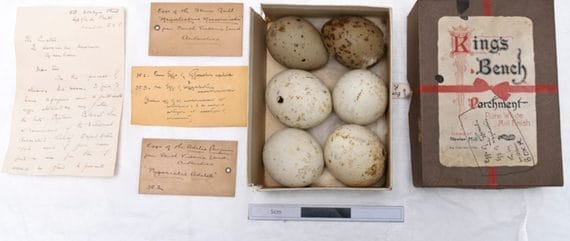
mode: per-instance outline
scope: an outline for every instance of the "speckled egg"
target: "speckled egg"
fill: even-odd
[[[308,133],[302,130],[291,128],[287,128],[279,131],[270,136],[265,145],[263,151],[263,161],[265,168],[269,174],[274,180],[283,185],[289,187],[299,187],[308,186],[321,176],[324,166],[322,149],[315,139]]]
[[[344,125],[336,129],[328,138],[325,145],[324,152],[325,164],[330,173],[337,179],[348,186],[360,187],[369,186],[378,183],[384,174],[386,154],[384,146],[373,132],[362,126],[349,124],[350,125]]]
[[[266,42],[267,48],[272,57],[278,62],[288,68],[307,70],[312,70],[320,68],[326,64],[329,56],[318,31],[313,25],[301,17],[291,16],[286,16],[272,22],[271,23],[266,35]]]
[[[332,110],[332,102],[330,92],[323,82],[311,73],[301,70],[286,70],[279,73],[272,78],[267,85],[265,95],[267,106],[271,113],[280,121],[287,126],[296,128],[305,129],[316,126],[325,120]]]
[[[368,70],[352,70],[343,75],[339,80],[335,86],[332,94],[335,113],[345,122],[355,124],[366,125],[375,121],[385,113],[388,103],[388,90],[384,82],[375,74]]]
[[[381,29],[368,19],[362,17],[350,16],[343,16],[334,18],[325,23],[321,30],[323,38],[326,48],[330,54],[334,56],[336,60],[345,66],[353,69],[366,68],[374,64],[384,56],[384,34]]]

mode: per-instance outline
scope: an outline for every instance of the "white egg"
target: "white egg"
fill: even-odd
[[[315,180],[311,186],[316,187],[346,187],[343,183],[339,181],[325,168],[323,172],[320,177],[316,180]]]
[[[301,70],[285,70],[274,76],[269,82],[266,88],[265,96],[267,105],[271,113],[284,124],[290,127],[305,129],[316,126],[325,120],[332,111],[332,102],[330,92],[323,82],[311,73]]]
[[[265,145],[263,151],[263,162],[266,170],[273,179],[284,186],[293,187],[301,187],[308,186],[321,176],[324,167],[323,154],[321,147],[313,137],[308,133],[302,130],[291,128],[287,128],[279,131],[270,136]]]
[[[346,185],[360,187],[369,186],[375,184],[381,179],[384,174],[386,155],[384,145],[380,142],[379,137],[367,128],[357,125],[350,124],[344,125],[336,129],[327,139],[324,150],[325,165],[334,177]]]
[[[385,84],[377,75],[370,71],[366,70],[352,70],[343,75],[339,80],[333,90],[333,102],[335,113],[345,122],[353,124],[366,125],[376,121],[379,117],[383,116],[386,110],[388,101],[388,90]]]

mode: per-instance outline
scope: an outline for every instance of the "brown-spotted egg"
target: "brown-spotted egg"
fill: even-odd
[[[288,68],[307,70],[312,70],[320,68],[326,64],[329,56],[325,48],[318,30],[310,23],[301,17],[293,16],[281,17],[275,21],[271,22],[266,35],[266,42],[267,48],[272,57],[279,63]]]
[[[347,67],[354,69],[366,68],[374,64],[384,56],[384,34],[380,28],[371,21],[363,17],[351,16],[340,16],[332,19],[325,23],[321,30],[326,49],[330,54],[334,56],[337,61]]]

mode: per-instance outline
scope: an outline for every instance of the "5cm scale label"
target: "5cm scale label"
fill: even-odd
[[[404,222],[404,206],[383,206],[339,205],[303,205],[281,204],[249,204],[249,210],[248,217],[250,220],[287,221],[332,221],[355,222]]]

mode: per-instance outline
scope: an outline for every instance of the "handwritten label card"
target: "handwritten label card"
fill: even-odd
[[[519,120],[524,118],[523,113],[512,112],[508,110],[497,110],[491,113],[481,109],[473,108],[463,113],[459,116],[461,125],[472,154],[472,163],[478,167],[497,166],[535,166],[537,162],[524,134],[521,130],[522,125],[523,126],[528,124]],[[450,163],[452,165],[458,163]]]
[[[243,5],[240,3],[151,3],[150,26],[149,55],[158,56],[242,56],[243,17]]]
[[[139,187],[139,193],[148,194],[200,195],[209,196],[235,196],[237,141],[209,141],[187,140],[143,139],[142,148]]]
[[[17,73],[16,96],[12,122],[11,139],[4,164],[3,170],[8,173],[34,175],[112,176],[114,172],[122,108],[122,96],[124,76],[124,10],[117,8],[71,8],[49,7],[28,7],[18,9],[15,41],[17,64]],[[38,16],[42,16],[43,21],[38,21]]]
[[[238,126],[245,126],[247,121],[247,94],[248,72],[247,67],[132,67],[132,124],[189,127]]]

